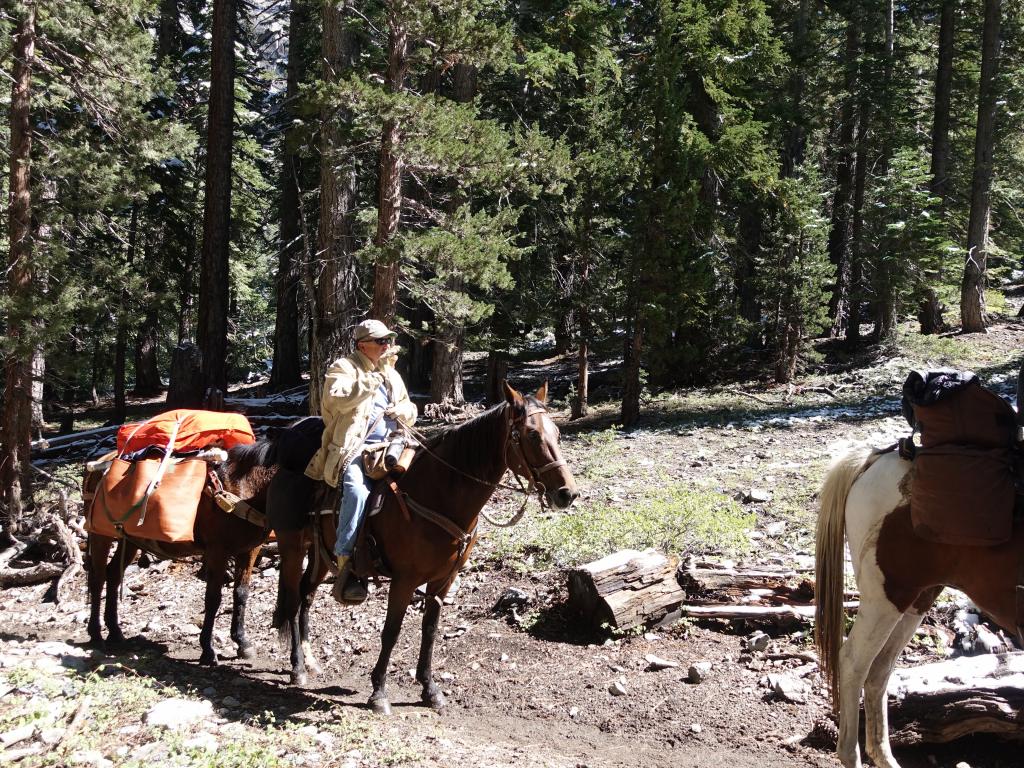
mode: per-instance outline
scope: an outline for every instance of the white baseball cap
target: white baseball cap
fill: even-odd
[[[354,331],[354,338],[357,343],[364,340],[371,339],[378,339],[397,336],[396,332],[389,330],[385,324],[378,320],[372,319],[367,319],[356,325]]]

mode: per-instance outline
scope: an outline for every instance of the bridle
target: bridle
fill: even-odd
[[[501,488],[523,494],[524,500],[518,511],[507,521],[501,522],[492,518],[483,510],[479,513],[492,525],[498,527],[511,527],[518,523],[525,514],[525,510],[531,496],[536,492],[541,509],[548,507],[545,495],[547,489],[541,479],[542,473],[567,464],[562,458],[535,468],[529,460],[522,442],[522,430],[531,416],[548,413],[547,409],[542,406],[527,403],[521,420],[513,419],[504,448],[503,454],[506,465],[517,481],[517,486],[499,481],[493,482],[482,479],[464,471],[439,456],[427,446],[429,441],[423,433],[408,425],[401,426],[419,441],[421,449],[436,461],[472,481],[494,488]],[[509,460],[509,449],[518,450],[518,457],[530,475],[524,477]]]
[[[520,484],[520,492],[530,494],[536,489],[541,501],[541,507],[545,506],[544,497],[547,488],[541,480],[542,474],[552,469],[567,465],[563,459],[558,459],[542,466],[536,468],[530,463],[523,445],[519,424],[512,422],[505,448],[505,462],[509,469]],[[517,448],[523,465],[529,473],[526,487],[522,486],[522,477],[509,460],[508,453],[510,446]],[[523,427],[531,416],[548,413],[547,409],[542,406],[527,405],[522,422]]]

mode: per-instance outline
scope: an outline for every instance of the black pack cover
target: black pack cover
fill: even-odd
[[[911,515],[915,532],[924,538],[938,542],[987,546],[1007,541],[1011,535],[1016,481],[1016,455],[1014,449],[1016,433],[1016,414],[1008,402],[982,386],[973,373],[948,370],[912,372],[903,387],[903,413],[911,426],[920,433],[921,447],[916,452],[911,487]]]

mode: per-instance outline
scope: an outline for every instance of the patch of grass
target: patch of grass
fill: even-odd
[[[592,479],[606,479],[620,473],[621,467],[617,465],[621,455],[620,446],[615,442],[618,435],[618,429],[614,426],[604,430],[582,434],[575,445],[574,452],[577,457],[573,463],[573,472],[583,478]]]
[[[641,550],[652,547],[666,553],[718,552],[736,554],[749,549],[748,533],[755,525],[755,514],[746,511],[734,500],[717,492],[699,489],[663,478],[662,483],[652,488],[638,501],[623,506],[604,503],[582,507],[575,512],[538,519],[530,526],[496,532],[492,538],[495,558],[507,562],[532,556],[533,562],[539,565],[565,567],[589,562],[619,550],[628,548]]]
[[[965,337],[956,337],[933,335],[922,335],[903,325],[898,331],[897,344],[905,356],[917,360],[927,360],[939,365],[959,366],[972,359],[974,352],[972,346]]]

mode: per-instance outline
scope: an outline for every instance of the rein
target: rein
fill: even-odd
[[[517,481],[518,487],[500,481],[492,482],[480,479],[449,463],[427,447],[428,438],[421,432],[410,426],[402,424],[402,428],[418,440],[423,451],[430,455],[438,462],[466,478],[493,488],[502,488],[523,494],[525,498],[520,508],[509,521],[502,522],[496,521],[482,509],[480,513],[488,523],[497,527],[511,527],[518,523],[524,515],[530,497],[536,490],[541,508],[545,508],[544,493],[546,489],[539,476],[544,472],[566,464],[565,460],[557,460],[535,469],[529,462],[522,446],[519,428],[513,423],[504,447],[505,464]],[[508,459],[508,451],[511,444],[517,446],[523,464],[530,473],[529,481],[524,485],[522,476],[514,469]],[[547,413],[547,409],[542,407],[527,407],[523,423],[532,416],[541,413]]]

